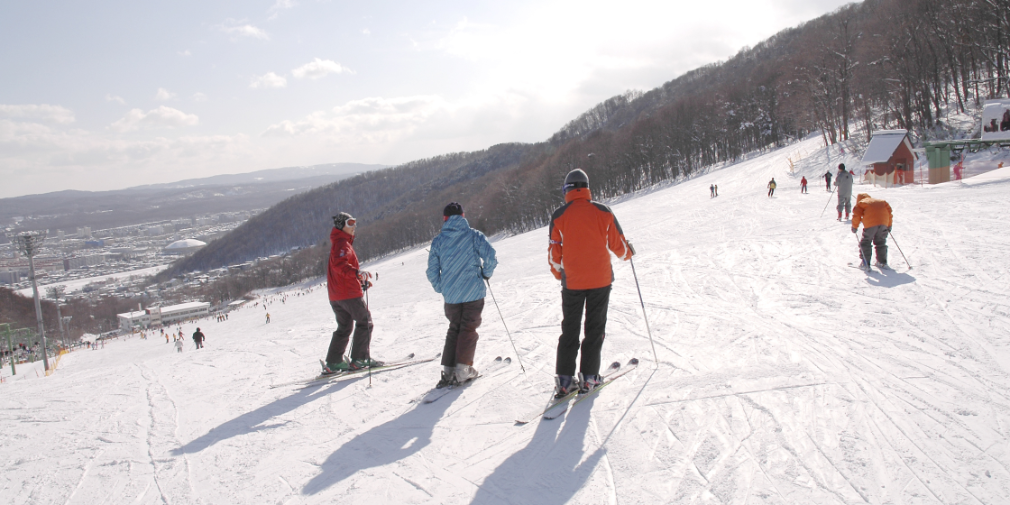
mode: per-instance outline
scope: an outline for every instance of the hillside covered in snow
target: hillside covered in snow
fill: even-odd
[[[559,285],[548,272],[546,229],[494,241],[500,264],[490,285],[519,354],[514,352],[495,304],[487,299],[475,366],[480,368],[497,356],[512,356],[513,364],[429,405],[414,402],[438,381],[440,366],[435,362],[310,388],[270,386],[313,376],[336,326],[320,280],[271,292],[222,321],[200,320],[207,348],[179,353],[162,339],[123,339],[63,357],[55,374],[39,379],[27,365],[0,386],[0,502],[13,504],[188,503],[603,504],[708,503],[741,504],[995,504],[1010,497],[1010,286],[1010,169],[994,170],[966,180],[931,186],[854,189],[890,201],[896,215],[889,257],[894,270],[863,272],[848,265],[858,261],[855,236],[835,216],[820,174],[849,159],[813,140],[609,203],[636,249],[635,267],[659,360],[654,359],[630,264],[614,259],[615,275],[603,361],[642,360],[639,368],[558,419],[517,426],[516,417],[546,402],[553,385],[554,356],[561,320]],[[377,359],[434,355],[441,350],[446,325],[441,300],[425,280],[427,252],[421,248],[363,267],[380,275],[368,297],[375,327],[371,352]],[[810,153],[791,175],[788,158],[800,149]],[[766,184],[774,176],[779,186],[773,198],[766,196]],[[810,194],[800,194],[799,177],[810,179]],[[719,184],[719,197],[708,196],[711,184]]]

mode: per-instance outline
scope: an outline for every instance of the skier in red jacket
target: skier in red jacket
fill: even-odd
[[[371,286],[370,273],[359,270],[359,264],[353,246],[356,229],[356,219],[348,213],[343,212],[333,218],[334,226],[330,236],[331,248],[327,271],[327,284],[330,303],[339,327],[333,332],[325,362],[324,374],[377,366],[383,364],[370,358],[370,342],[373,326],[371,316],[364,300],[364,290]],[[353,329],[350,360],[343,356]]]

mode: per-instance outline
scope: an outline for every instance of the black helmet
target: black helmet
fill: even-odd
[[[569,190],[577,188],[588,188],[589,182],[587,174],[582,169],[574,169],[567,174],[563,187],[563,194],[566,194]]]

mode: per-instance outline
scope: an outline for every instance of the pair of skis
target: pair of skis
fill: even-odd
[[[552,398],[545,408],[532,411],[517,419],[516,423],[520,425],[527,424],[540,417],[546,420],[556,419],[579,403],[594,396],[615,380],[637,368],[640,361],[636,358],[632,358],[623,368],[619,362],[612,363],[604,372],[601,384],[589,392],[581,394],[576,390],[560,398]]]
[[[306,387],[320,385],[360,376],[370,372],[373,374],[384,371],[388,371],[419,364],[430,362],[439,358],[440,353],[430,358],[418,359],[414,359],[416,354],[412,353],[398,360],[387,362],[380,366],[349,371],[339,372],[331,374],[321,374],[311,379],[294,381],[270,385],[270,388],[276,388],[290,386],[301,386]]]
[[[480,378],[497,374],[502,369],[510,365],[512,361],[510,357],[503,358],[499,355],[494,361],[483,369],[477,377],[468,380],[461,384],[455,384],[440,388],[435,388],[424,394],[420,397],[410,401],[414,403],[420,402],[424,404],[432,403],[454,391],[467,387]]]

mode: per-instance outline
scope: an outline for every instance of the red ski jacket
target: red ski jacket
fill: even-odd
[[[327,280],[329,300],[334,301],[360,298],[364,296],[360,282],[357,276],[359,265],[353,246],[354,236],[334,227],[331,232],[331,249],[327,272]]]

